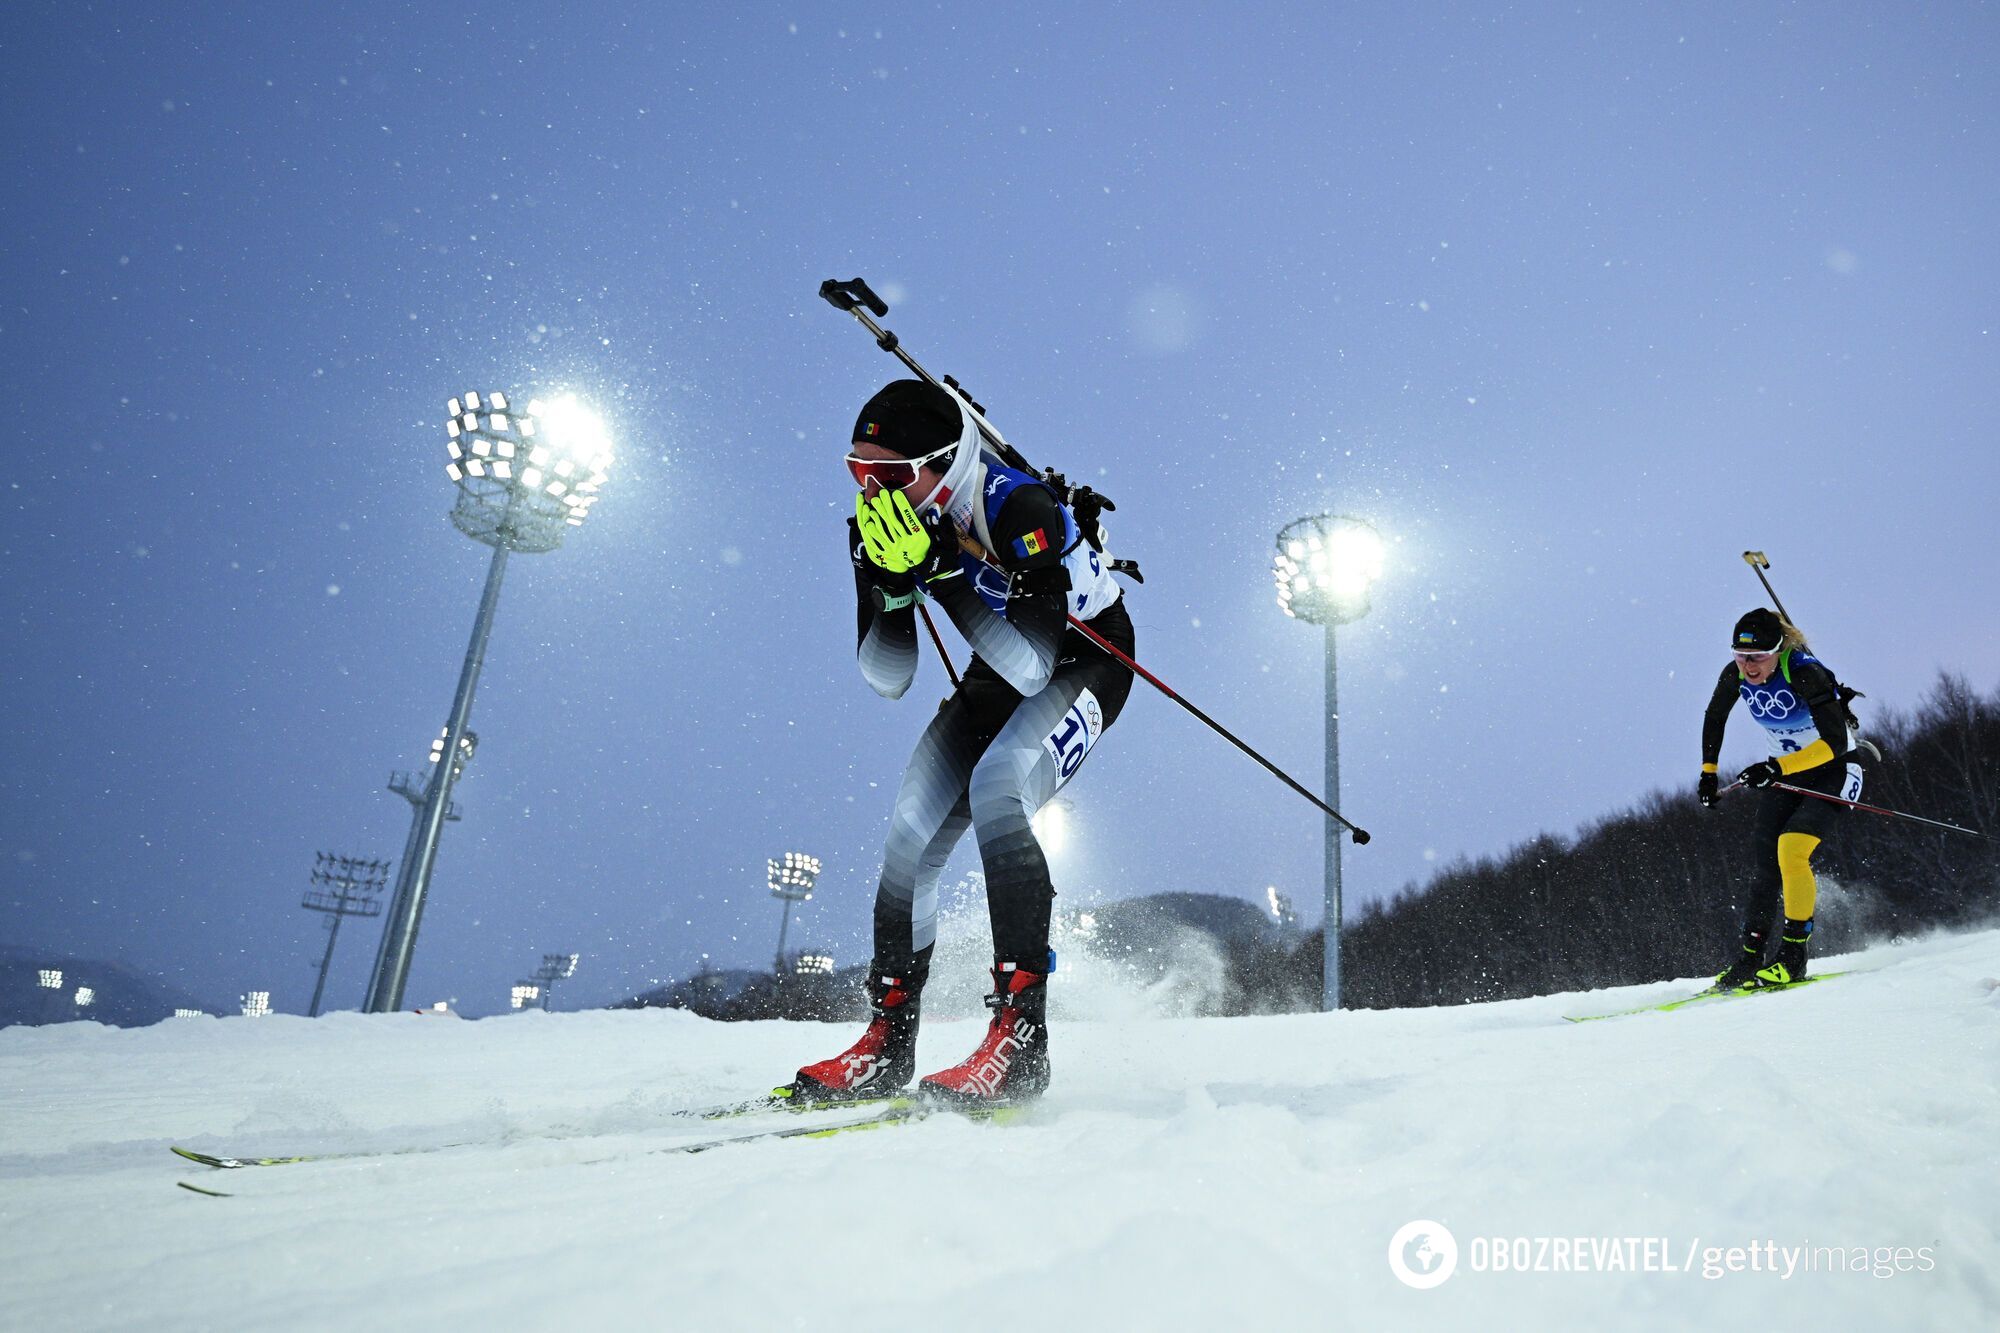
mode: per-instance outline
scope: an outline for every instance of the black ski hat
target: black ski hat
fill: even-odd
[[[1776,612],[1760,607],[1745,614],[1736,623],[1732,639],[1732,651],[1756,653],[1775,652],[1784,644],[1784,624]]]
[[[958,403],[948,391],[919,379],[893,380],[872,396],[860,411],[851,438],[855,443],[874,443],[902,457],[916,458],[951,446],[959,441],[964,423]]]

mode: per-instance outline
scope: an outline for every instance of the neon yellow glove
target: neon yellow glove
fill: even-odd
[[[950,541],[950,521],[935,512],[920,518],[902,491],[882,491],[871,497],[856,495],[856,526],[868,559],[879,568],[891,574],[909,574],[922,581],[932,581],[961,573],[956,561],[955,541]]]

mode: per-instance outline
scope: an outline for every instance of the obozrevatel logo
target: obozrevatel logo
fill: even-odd
[[[1440,1223],[1420,1219],[1405,1224],[1393,1235],[1388,1248],[1389,1264],[1396,1277],[1405,1284],[1416,1289],[1428,1289],[1440,1285],[1452,1275],[1458,1262],[1458,1245],[1451,1232]]]

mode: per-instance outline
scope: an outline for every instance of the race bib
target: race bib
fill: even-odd
[[[1044,745],[1054,761],[1058,776],[1058,790],[1078,770],[1103,729],[1103,713],[1099,703],[1092,692],[1086,688],[1044,741]]]

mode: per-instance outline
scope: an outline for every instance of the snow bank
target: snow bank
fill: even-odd
[[[1026,1122],[999,1128],[944,1118],[893,1131],[743,1146],[696,1156],[646,1151],[715,1129],[666,1114],[754,1092],[846,1042],[847,1030],[800,1024],[717,1025],[671,1011],[529,1014],[466,1024],[406,1016],[184,1020],[132,1031],[81,1025],[0,1031],[0,1326],[15,1328],[655,1327],[668,1329],[1097,1327],[1679,1327],[1774,1319],[1803,1327],[1992,1327],[2000,1316],[1999,1248],[2000,932],[1883,948],[1834,963],[1857,973],[1809,989],[1585,1025],[1562,1019],[1671,997],[1691,982],[1451,1009],[1219,1020],[1120,1018],[1058,1025],[1055,1088]],[[168,1143],[241,1154],[466,1143],[435,1153],[217,1174],[172,1158]],[[1451,1276],[1426,1291],[1391,1272],[1390,1239],[1417,1218],[1448,1227],[1457,1248]],[[923,1061],[941,1067],[970,1049],[975,1028],[963,1020],[925,1028]],[[1579,1252],[1614,1271],[1492,1271],[1496,1257],[1577,1267]],[[1451,1248],[1436,1235],[1399,1247],[1409,1265]],[[236,1192],[218,1200],[174,1189],[176,1178]]]

